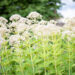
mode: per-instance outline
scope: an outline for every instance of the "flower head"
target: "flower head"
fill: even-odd
[[[10,21],[16,21],[20,20],[21,16],[17,14],[14,15],[13,14],[10,18]]]
[[[41,15],[37,12],[33,11],[35,12],[31,12],[27,17],[27,18],[32,20],[35,19],[42,19],[42,15]]]
[[[11,35],[9,38],[9,43],[10,45],[19,44],[20,42],[21,36],[17,34],[18,35]]]
[[[0,23],[1,23],[5,24],[9,21],[3,17],[0,17]]]

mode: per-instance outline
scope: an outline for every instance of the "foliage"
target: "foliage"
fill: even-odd
[[[35,11],[39,12],[40,13],[44,16],[46,16],[43,18],[48,19],[52,18],[56,18],[60,15],[57,14],[57,8],[58,10],[61,5],[61,1],[59,0],[0,0],[0,15],[4,17],[8,18],[12,15],[16,13],[22,15],[23,16],[27,16],[30,12]]]
[[[69,36],[65,36],[62,40],[61,35],[62,34],[53,34],[52,36],[44,37],[42,36],[36,39],[37,38],[32,37],[25,41],[21,41],[19,45],[15,45],[15,47],[11,47],[8,42],[5,42],[2,46],[0,53],[1,61],[0,60],[1,68],[0,73],[2,73],[4,75],[75,75],[75,38],[73,38],[69,40],[67,40],[67,37]]]

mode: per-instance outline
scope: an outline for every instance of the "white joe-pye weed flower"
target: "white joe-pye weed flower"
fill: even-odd
[[[27,31],[25,31],[22,35],[25,39],[29,39],[30,33]]]
[[[9,24],[9,28],[16,28],[17,27],[19,23],[17,22],[13,22]]]
[[[18,22],[13,22],[9,24],[9,28],[11,32],[14,32],[18,34],[19,33],[24,33],[22,32],[26,31],[30,29],[29,25],[28,25],[23,22],[22,22],[16,21]]]
[[[70,36],[72,33],[71,31],[67,30],[65,31],[63,31],[62,34],[63,37],[66,35]]]
[[[28,25],[32,25],[32,21],[28,19],[27,20],[25,23]]]
[[[0,33],[0,46],[1,48],[1,44],[5,41],[2,37]]]
[[[23,17],[22,16],[18,22],[21,23],[26,23],[28,19]]]
[[[47,25],[48,21],[42,20],[37,24],[42,25]]]
[[[6,24],[4,24],[0,22],[0,27],[6,27]]]
[[[66,18],[65,21],[66,24],[64,25],[69,25],[70,27],[74,27],[75,25],[75,17],[71,18]]]
[[[57,26],[53,24],[52,26],[52,24],[48,24],[47,26],[48,30],[52,33],[50,34],[55,33],[60,33],[60,32],[62,28]]]
[[[34,20],[27,19],[25,23],[25,24],[29,25],[33,25],[38,23],[38,21],[34,19]]]
[[[3,38],[6,34],[7,33],[10,31],[5,27],[1,27],[0,29],[0,33]]]
[[[31,12],[27,17],[27,18],[32,20],[35,19],[35,20],[38,19],[42,19],[42,14],[41,16],[38,12],[34,11],[35,12]]]
[[[52,35],[52,33],[56,33],[61,31],[60,30],[61,28],[56,26],[48,25],[40,25],[36,26],[36,27],[32,29],[34,34],[37,35],[41,36],[41,35],[45,36]]]
[[[29,27],[29,26],[23,23],[19,23],[17,27],[16,28],[16,32],[18,33],[22,33],[28,29]]]
[[[13,23],[9,23],[8,27],[9,26],[10,33],[11,32],[15,32],[18,24],[20,23],[17,22],[11,22]]]
[[[12,21],[16,21],[20,20],[21,16],[19,14],[15,14],[13,15],[9,18],[11,22]]]
[[[67,31],[63,31],[62,34],[62,38],[63,38],[67,35],[68,36],[67,39],[70,40],[71,40],[72,37],[75,37],[75,35],[72,31],[66,30]]]
[[[56,24],[58,22],[54,20],[50,20],[49,23],[52,24]]]
[[[72,32],[74,32],[75,34],[75,27],[72,27]]]
[[[0,17],[0,23],[1,23],[5,24],[9,21],[3,17]]]
[[[11,35],[9,38],[9,43],[10,45],[19,44],[20,42],[21,39],[22,41],[22,37],[18,34],[14,35]]]
[[[21,17],[19,21],[16,22],[20,23],[24,23],[28,25],[31,25],[37,23],[39,22],[35,20],[31,20],[27,18]]]
[[[33,36],[37,38],[39,37],[37,36],[48,36],[53,34],[53,33],[57,34],[55,33],[60,33],[62,30],[62,37],[65,37],[63,36],[68,35],[70,38],[71,36],[74,37],[75,35],[75,18],[70,18],[60,19],[56,21],[54,20],[46,21],[42,19],[42,15],[41,15],[38,13],[34,11],[35,12],[31,12],[26,18],[19,16],[21,15],[16,14],[11,16],[10,19],[11,22],[7,23],[7,20],[5,18],[1,17],[0,18],[0,33],[3,38],[5,37],[3,36],[8,36],[10,45],[19,44],[20,40],[23,40],[24,41],[28,39]],[[59,22],[62,21],[65,23],[63,27],[57,26],[58,22]],[[8,28],[10,29],[7,29]]]
[[[72,28],[73,27],[69,24],[65,24],[63,27],[64,30],[67,30],[65,29],[71,30]]]

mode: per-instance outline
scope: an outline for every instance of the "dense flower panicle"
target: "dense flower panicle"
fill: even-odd
[[[21,23],[26,23],[28,19],[23,17],[22,16],[18,22]]]
[[[54,20],[46,21],[42,19],[42,15],[38,14],[40,13],[35,12],[31,12],[26,18],[19,16],[21,15],[16,14],[11,16],[10,19],[11,22],[7,23],[8,22],[5,18],[1,17],[0,18],[0,33],[3,38],[6,36],[8,38],[10,45],[14,46],[12,45],[17,44],[19,44],[20,40],[23,40],[24,41],[32,37],[33,36],[36,38],[38,38],[38,36],[47,36],[58,33],[62,32],[62,37],[65,37],[63,36],[68,35],[70,38],[70,34],[72,37],[75,37],[75,18],[66,18],[66,19],[64,18],[56,20]],[[64,23],[64,25],[62,26],[58,26],[62,24],[62,23]]]
[[[63,37],[66,35],[70,36],[72,33],[71,31],[67,30],[65,31],[63,31],[62,34]]]
[[[58,22],[54,20],[50,20],[49,23],[52,24],[56,24]]]
[[[75,34],[71,31],[68,30],[64,31],[62,33],[62,38],[65,38],[63,37],[68,36],[67,39],[70,40],[72,39],[70,38],[75,38]]]
[[[2,37],[6,35],[6,33],[9,33],[9,30],[7,28],[1,27],[0,29],[0,33]]]
[[[10,21],[16,21],[20,20],[21,16],[17,14],[14,15],[13,14],[10,18]]]
[[[0,23],[1,23],[5,24],[9,21],[3,17],[0,17]]]
[[[19,23],[17,22],[13,22],[9,24],[9,28],[16,28]]]
[[[71,27],[74,27],[75,25],[75,17],[71,18],[67,18],[65,19],[65,23]]]
[[[38,19],[42,19],[42,15],[41,15],[37,12],[33,11],[35,12],[31,12],[27,17],[29,19],[33,20],[33,19],[37,20]]]
[[[42,20],[37,24],[42,25],[47,25],[48,21]]]
[[[75,27],[72,27],[72,32],[74,32],[75,34]]]
[[[22,33],[27,30],[29,29],[29,25],[25,24],[26,23],[16,22],[12,22],[9,26],[9,28],[11,32]]]
[[[51,26],[56,26],[56,25],[49,22],[48,21],[47,25],[53,27]]]
[[[32,35],[27,31],[26,31],[21,35],[25,38],[23,39],[30,39],[28,38]]]
[[[21,36],[17,34],[18,35],[11,35],[9,38],[9,43],[10,45],[19,44],[21,39]]]
[[[16,32],[17,25],[20,23],[14,22],[10,23],[9,22],[8,28],[9,26],[10,33]]]
[[[6,24],[4,24],[0,22],[0,27],[6,27]]]
[[[71,23],[74,28],[75,26],[75,17],[74,17],[71,19]]]
[[[22,33],[28,29],[29,29],[29,26],[23,23],[19,23],[17,27],[16,28],[16,32],[18,33]]]
[[[74,34],[75,32],[75,26],[71,26],[70,24],[67,24],[63,26],[63,30],[68,30],[73,32]]]
[[[40,21],[33,19],[35,20],[31,20],[32,24],[30,25],[38,24],[39,22]]]
[[[28,25],[32,25],[32,21],[28,19],[27,20],[25,23]]]
[[[60,31],[61,28],[56,26],[54,26],[50,25],[52,26],[48,25],[44,26],[46,25],[39,25],[34,28],[33,29],[33,33],[36,35],[40,35],[41,37],[41,35],[45,36],[50,35],[53,33],[61,32]]]
[[[1,44],[5,41],[2,37],[0,33],[0,46],[1,48]]]
[[[38,23],[39,22],[35,20],[31,20],[27,18],[21,17],[19,21],[16,22],[20,23],[24,23],[28,25],[30,25]]]

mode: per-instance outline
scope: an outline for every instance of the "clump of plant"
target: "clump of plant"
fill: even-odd
[[[68,24],[69,20],[63,27],[56,26],[57,21],[52,20],[48,21],[43,20],[41,15],[39,13],[35,12],[32,12],[25,18],[17,14],[13,15],[10,17],[10,21],[8,22],[5,18],[1,17],[0,18],[0,39],[1,37],[0,46],[0,74],[7,75],[75,75],[75,41],[75,34],[74,27],[75,29],[74,23],[75,22],[70,20],[71,23]],[[66,26],[67,24],[67,28]]]
[[[1,59],[0,60],[1,70],[0,68],[0,73],[4,75],[75,75],[75,38],[71,38],[69,41],[67,38],[69,36],[66,36],[62,39],[61,37],[63,36],[60,34],[52,34],[54,35],[47,36],[45,37],[41,36],[37,38],[34,37],[34,36],[24,41],[20,41],[20,44],[17,44],[11,47],[8,41],[4,43],[3,44],[1,48],[0,55]]]

